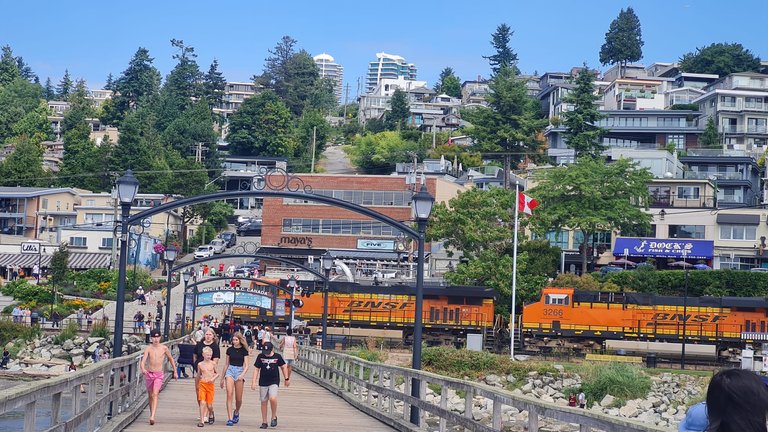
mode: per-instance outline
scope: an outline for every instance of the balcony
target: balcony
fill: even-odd
[[[668,194],[661,194],[651,195],[650,207],[655,208],[714,208],[716,200],[714,196],[707,196],[703,195],[693,196],[679,196],[675,193],[670,193]]]
[[[746,125],[748,126],[741,125],[721,125],[719,129],[720,133],[733,134],[768,134],[768,125]]]
[[[685,171],[683,175],[683,179],[711,180],[748,180],[743,173],[735,172],[705,172],[689,171]]]

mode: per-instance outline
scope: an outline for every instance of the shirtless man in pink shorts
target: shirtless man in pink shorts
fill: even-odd
[[[162,387],[164,378],[163,365],[164,358],[167,358],[173,371],[173,378],[178,380],[177,369],[174,360],[167,346],[159,344],[161,335],[159,330],[154,329],[150,334],[151,345],[145,349],[140,365],[141,370],[144,375],[149,398],[150,415],[149,424],[154,426],[159,393]]]

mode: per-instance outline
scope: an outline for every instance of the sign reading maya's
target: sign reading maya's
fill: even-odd
[[[213,291],[199,292],[196,306],[206,306],[228,304],[234,304],[252,307],[258,307],[268,309],[272,309],[272,300],[269,296],[252,292],[248,292],[227,290],[222,290],[218,291]]]

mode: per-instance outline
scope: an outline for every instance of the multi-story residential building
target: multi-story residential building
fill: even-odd
[[[704,118],[713,118],[722,136],[724,148],[730,150],[741,150],[758,157],[765,152],[768,141],[768,75],[753,73],[734,73],[722,78],[703,88],[706,93],[691,101],[698,104]]]
[[[312,58],[317,66],[320,77],[330,78],[334,84],[334,95],[335,93],[337,103],[342,104],[342,96],[343,74],[344,68],[336,62],[331,55],[323,53],[315,56]]]
[[[366,92],[371,92],[378,86],[381,80],[386,78],[395,79],[398,77],[403,77],[407,80],[417,80],[417,67],[413,64],[407,63],[403,57],[382,52],[376,54],[376,60],[369,63],[366,79]]]
[[[86,98],[92,102],[93,106],[97,108],[101,106],[106,100],[111,98],[113,94],[112,90],[96,89],[89,89],[86,94]]]
[[[716,206],[721,207],[753,207],[759,204],[763,196],[761,184],[763,169],[758,166],[754,158],[742,152],[697,149],[689,151],[687,155],[680,157],[680,161],[687,166],[683,177],[687,179],[711,180],[715,186],[717,193]]]
[[[478,79],[474,81],[464,81],[461,86],[462,104],[466,106],[471,105],[479,105],[486,106],[487,104],[486,98],[490,93],[489,82],[478,76]]]
[[[78,190],[70,188],[0,187],[0,233],[21,236],[30,239],[42,239],[48,241],[56,240],[49,237],[49,233],[55,233],[58,226],[68,226],[74,223],[77,214],[75,207],[81,200]]]
[[[606,110],[662,110],[665,106],[664,92],[666,91],[668,81],[656,79],[620,78],[612,81],[606,88],[604,94],[604,106]]]
[[[671,145],[680,150],[698,146],[698,137],[704,129],[696,120],[699,112],[680,110],[658,110],[631,111],[623,110],[602,111],[605,117],[597,123],[609,131],[603,138],[603,144],[610,148],[646,149],[647,150],[665,148]],[[563,136],[566,129],[562,124],[548,126],[544,134],[548,144],[548,154],[554,164],[569,163],[573,160],[574,152],[568,145]]]
[[[257,85],[252,82],[227,82],[225,88],[221,106],[212,108],[214,112],[223,115],[225,118],[235,112],[242,104],[246,99],[258,93],[259,89]]]
[[[254,179],[262,178],[267,171],[272,168],[278,168],[285,171],[287,167],[287,159],[278,157],[238,156],[228,155],[223,159],[221,176],[222,182],[222,191],[232,191],[255,190]],[[250,216],[257,217],[261,215],[262,203],[262,199],[252,198],[240,198],[226,201],[233,207],[235,216]]]

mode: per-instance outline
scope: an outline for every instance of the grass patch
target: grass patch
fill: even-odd
[[[379,350],[371,349],[367,347],[359,346],[351,349],[346,352],[349,354],[367,361],[378,363],[383,363],[387,357],[386,353]]]
[[[468,377],[475,379],[489,374],[506,375],[512,375],[519,379],[534,371],[544,374],[549,373],[556,374],[557,370],[549,363],[537,362],[514,362],[507,356],[443,346],[425,347],[422,353],[423,369],[436,373],[459,378]]]
[[[21,339],[27,341],[32,340],[40,336],[41,331],[39,326],[29,326],[22,324],[14,323],[10,320],[4,319],[0,319],[0,344],[4,345],[16,339]]]
[[[76,322],[70,321],[65,328],[64,326],[59,334],[54,337],[54,343],[58,345],[62,344],[67,340],[73,339],[76,337],[79,327]]]
[[[99,337],[109,339],[110,333],[107,323],[103,322],[104,321],[99,321],[94,324],[92,330],[90,334],[91,337]]]
[[[645,397],[651,388],[651,380],[640,367],[623,363],[615,363],[595,364],[585,363],[578,369],[582,379],[582,390],[585,394],[589,403],[601,401],[608,393],[621,401]]]

